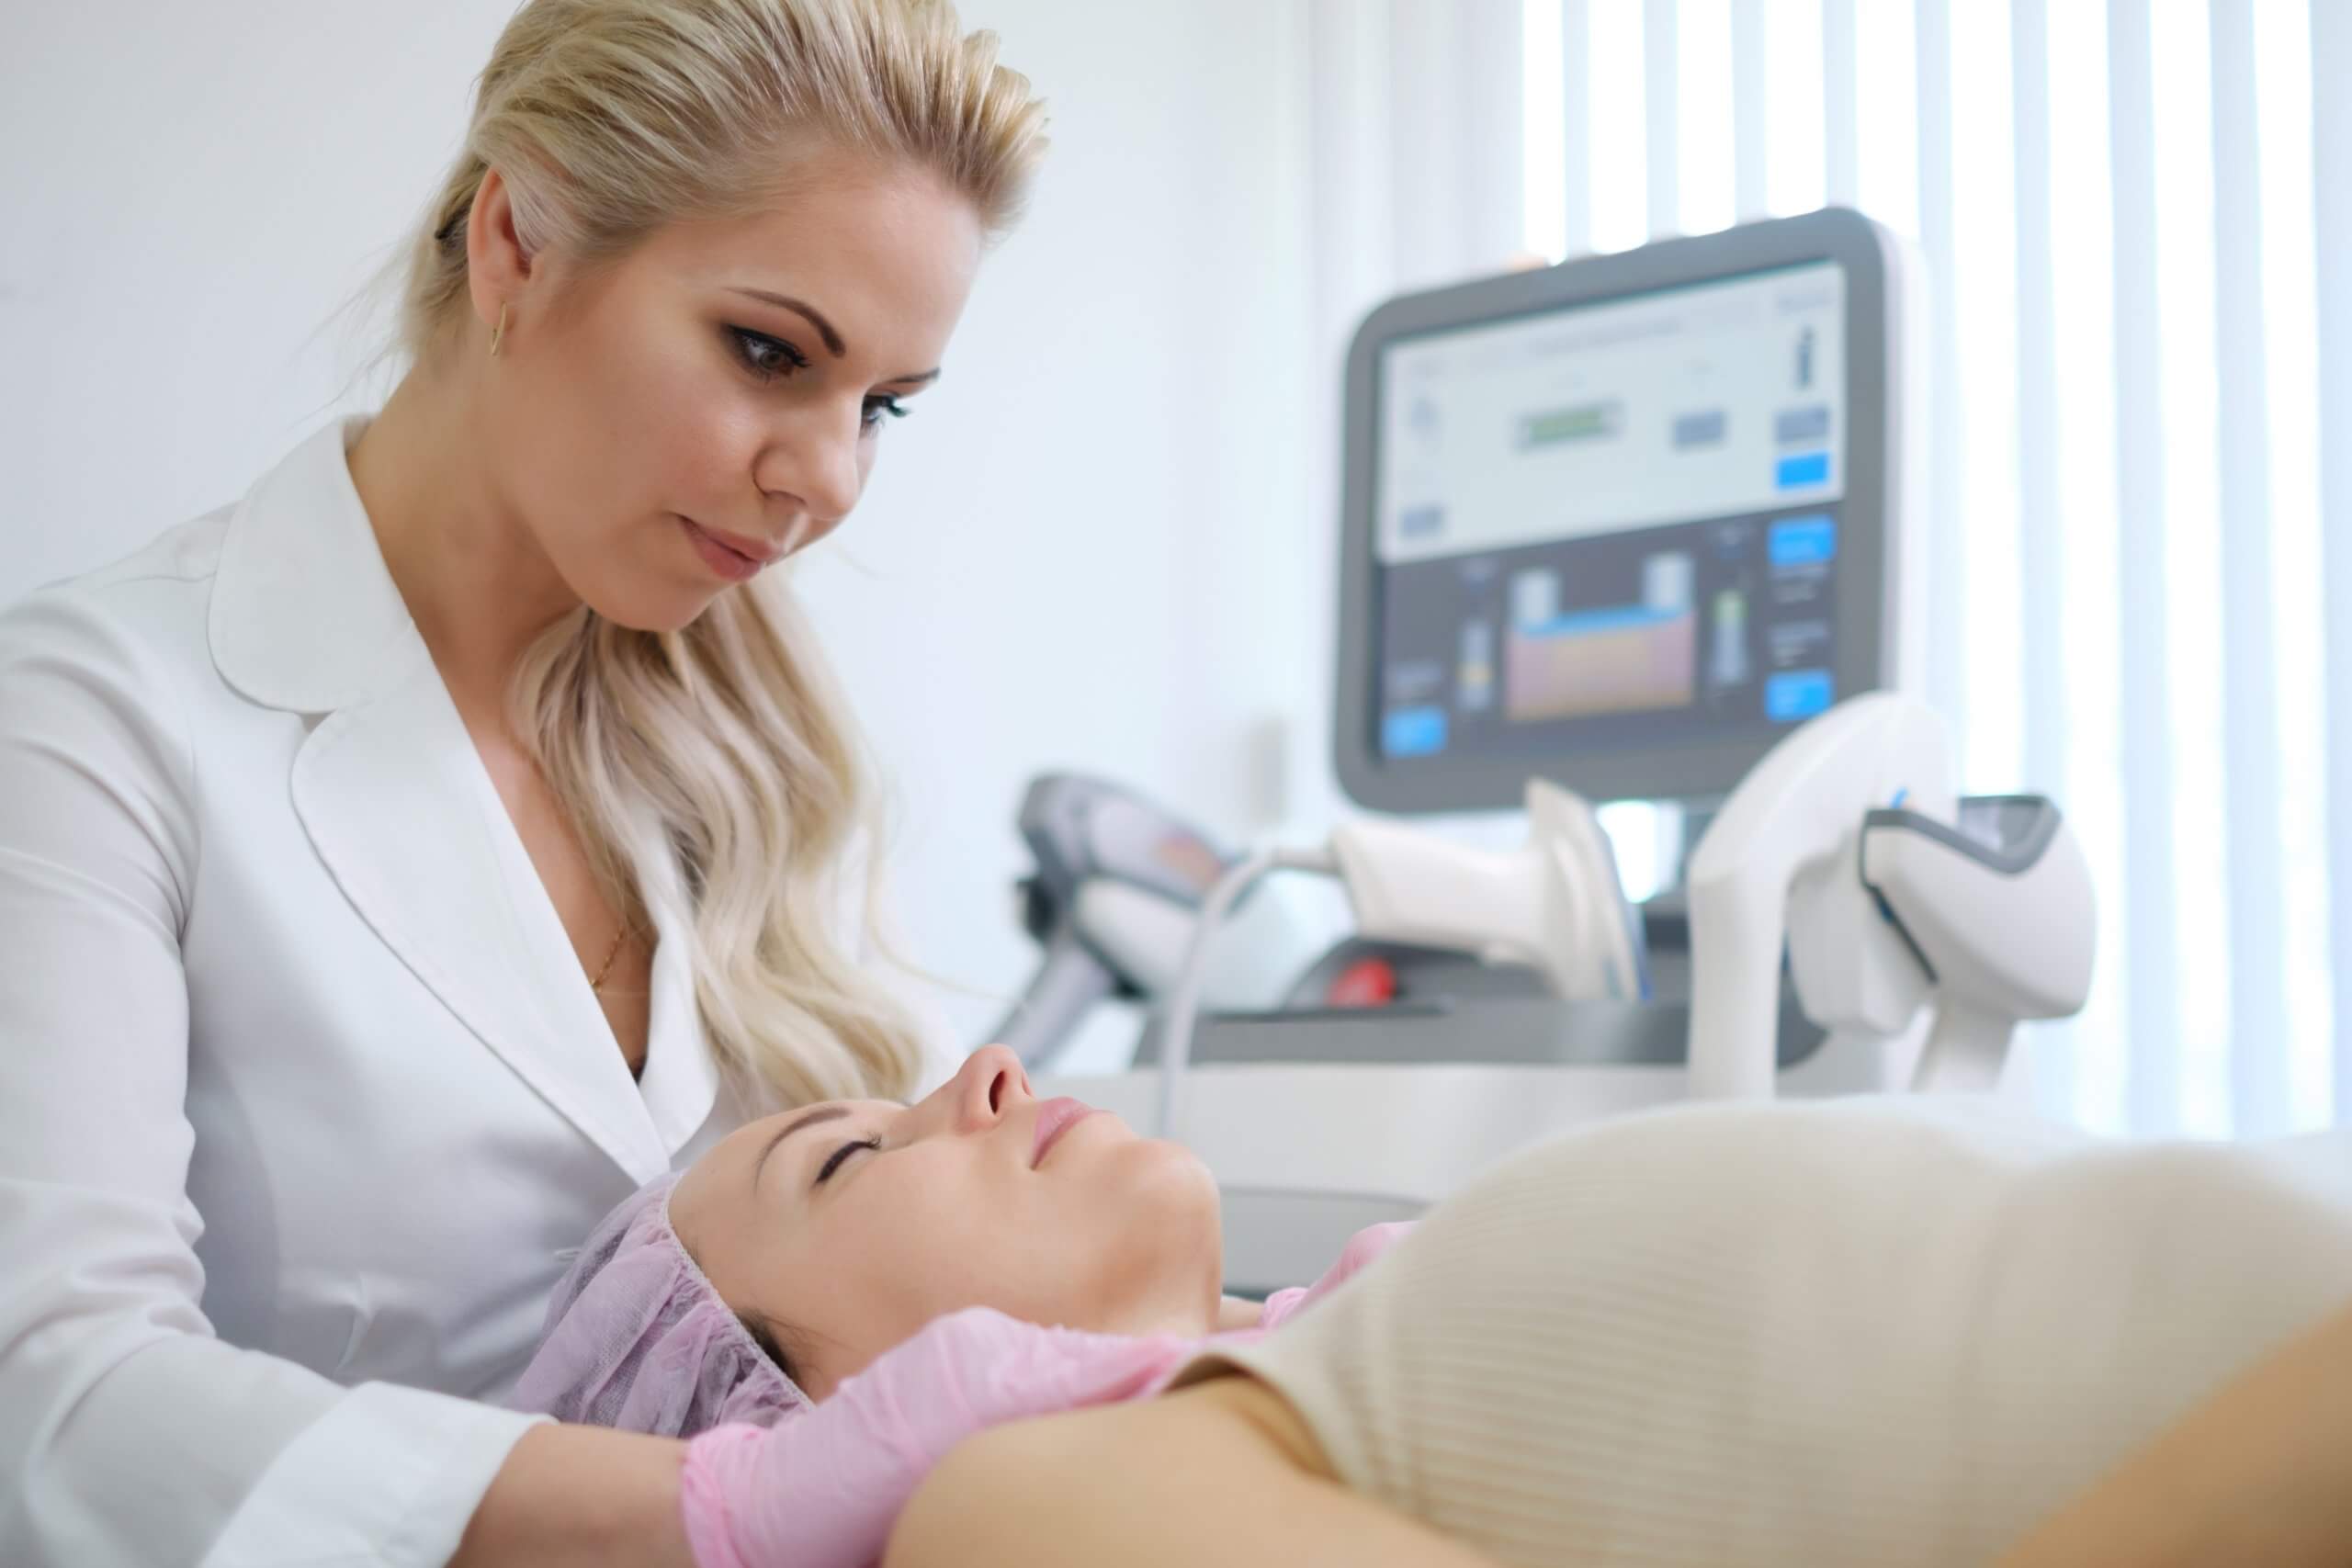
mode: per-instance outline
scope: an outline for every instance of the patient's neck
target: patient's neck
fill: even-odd
[[[1159,1224],[1148,1249],[1099,1282],[1093,1322],[1082,1325],[1102,1332],[1138,1336],[1163,1335],[1199,1338],[1217,1330],[1222,1292],[1222,1238],[1218,1216],[1213,1212],[1188,1224],[1182,1219]]]
[[[1185,1301],[1141,1304],[1119,1314],[1104,1328],[1108,1332],[1136,1336],[1166,1335],[1188,1338],[1203,1337],[1217,1330],[1221,1292],[1212,1287],[1204,1302],[1193,1298],[1189,1292]]]

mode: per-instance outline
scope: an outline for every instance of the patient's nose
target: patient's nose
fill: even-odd
[[[983,1047],[969,1056],[945,1089],[958,1130],[982,1130],[994,1125],[1017,1105],[1034,1098],[1019,1058],[1008,1046],[994,1044]]]

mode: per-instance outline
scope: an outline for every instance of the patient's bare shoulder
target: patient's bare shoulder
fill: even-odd
[[[1362,1568],[1479,1568],[1487,1561],[1412,1520],[1343,1489],[1319,1472],[1320,1455],[1285,1404],[1252,1379],[1230,1376],[1158,1398],[999,1426],[964,1441],[928,1477],[897,1523],[883,1568],[1096,1568],[1106,1562],[1144,1568],[1215,1562],[1233,1568],[1294,1568],[1302,1561],[1343,1561]]]
[[[1156,1504],[1211,1472],[1246,1488],[1285,1464],[1278,1447],[1221,1399],[1198,1399],[1186,1393],[997,1426],[962,1441],[928,1475],[894,1528],[883,1568],[1047,1568],[1054,1563],[1140,1562],[1139,1545],[1162,1529]]]
[[[2005,1553],[1996,1568],[2185,1568],[2189,1565],[2261,1562],[2267,1568],[2338,1568],[2352,1558],[2352,1309],[2346,1306],[2256,1361]]]

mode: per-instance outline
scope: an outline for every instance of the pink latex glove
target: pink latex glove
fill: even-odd
[[[1198,1342],[1173,1336],[1141,1337],[1041,1327],[982,1307],[944,1315],[843,1382],[829,1399],[767,1429],[738,1423],[703,1433],[690,1442],[682,1482],[685,1531],[700,1568],[861,1568],[880,1559],[894,1522],[923,1479],[959,1439],[997,1424],[1129,1399],[1188,1357]]]
[[[1386,1251],[1412,1229],[1415,1221],[1381,1223],[1360,1230],[1349,1240],[1337,1261],[1311,1286],[1287,1288],[1269,1295],[1258,1325],[1261,1331],[1272,1331],[1306,1306],[1323,1298]]]

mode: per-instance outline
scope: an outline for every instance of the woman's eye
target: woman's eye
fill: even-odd
[[[869,430],[879,429],[885,415],[894,418],[904,418],[910,412],[894,397],[886,395],[867,398],[864,406],[863,424]]]
[[[789,343],[747,329],[729,327],[727,332],[734,343],[737,355],[752,373],[763,380],[773,380],[808,367],[809,361]]]
[[[853,1153],[862,1149],[879,1150],[882,1139],[877,1135],[866,1139],[843,1145],[831,1155],[820,1168],[815,1179],[815,1185],[821,1185],[828,1180]]]

